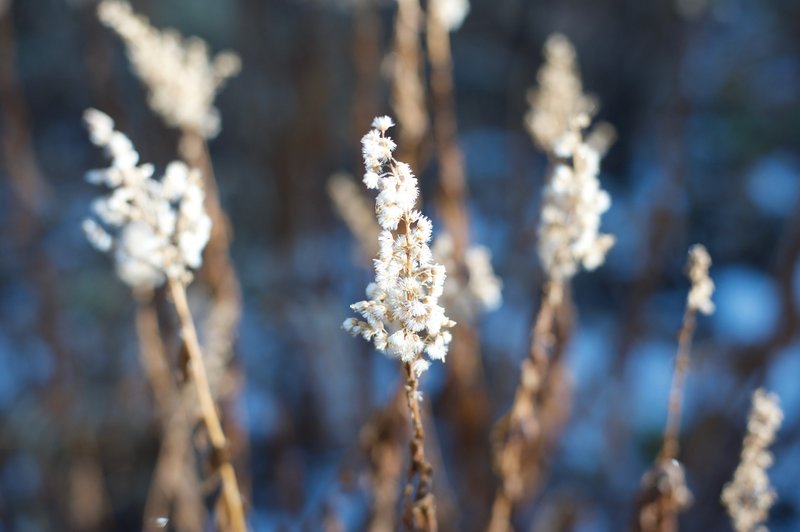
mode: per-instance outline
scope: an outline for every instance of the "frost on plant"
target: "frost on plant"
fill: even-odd
[[[442,294],[446,272],[443,266],[434,262],[429,246],[432,230],[431,221],[414,208],[418,195],[417,181],[408,165],[395,160],[392,154],[397,145],[385,132],[394,125],[390,117],[380,117],[373,120],[372,129],[362,138],[362,152],[366,169],[363,181],[368,188],[378,190],[375,209],[381,229],[378,256],[374,261],[375,281],[367,287],[367,299],[350,306],[364,319],[350,318],[343,323],[344,328],[354,336],[360,335],[368,341],[372,341],[378,350],[412,365],[418,376],[430,366],[422,356],[423,352],[432,360],[444,360],[451,337],[448,329],[454,325],[438,302]]]
[[[611,202],[609,194],[601,188],[598,178],[600,161],[604,148],[599,148],[584,137],[583,130],[589,125],[596,106],[593,100],[583,94],[572,45],[563,35],[557,34],[550,37],[545,46],[546,62],[539,72],[539,88],[530,94],[531,109],[526,118],[528,129],[535,142],[550,155],[554,162],[549,179],[544,189],[540,222],[538,254],[550,280],[567,281],[581,268],[593,270],[602,264],[609,249],[613,246],[614,236],[600,233],[600,216],[609,209]]]
[[[220,130],[219,112],[213,105],[214,98],[229,78],[237,74],[240,69],[240,58],[232,52],[221,52],[211,60],[206,42],[198,38],[184,39],[178,32],[171,30],[160,31],[152,26],[145,17],[135,14],[127,2],[120,0],[103,0],[98,7],[98,15],[101,21],[118,33],[125,43],[128,55],[134,71],[148,89],[148,102],[152,109],[161,116],[168,125],[195,132],[206,138],[213,138]]]
[[[709,315],[714,312],[715,307],[711,299],[714,289],[714,284],[709,275],[709,269],[711,265],[711,259],[705,247],[700,244],[696,244],[689,250],[689,259],[687,265],[687,273],[692,283],[690,291],[688,295],[687,306],[690,310],[698,311],[704,314]]]
[[[101,251],[113,252],[117,272],[121,279],[132,287],[154,287],[163,283],[168,276],[188,283],[191,278],[190,269],[197,268],[202,264],[202,252],[210,236],[211,222],[203,207],[204,193],[199,172],[178,161],[169,164],[161,180],[153,179],[154,169],[150,164],[139,164],[139,156],[131,142],[125,135],[114,129],[114,121],[102,112],[92,109],[85,111],[84,118],[94,144],[105,149],[112,162],[110,167],[88,172],[86,178],[91,184],[104,185],[111,189],[110,193],[94,201],[92,208],[96,217],[101,223],[91,218],[84,221],[83,228],[90,242]]]
[[[721,497],[722,503],[726,506],[735,530],[739,532],[766,531],[763,522],[767,519],[769,510],[777,498],[777,494],[770,484],[766,471],[772,464],[773,456],[768,450],[783,419],[783,414],[776,395],[758,389],[754,392],[741,458],[732,481],[725,485]]]

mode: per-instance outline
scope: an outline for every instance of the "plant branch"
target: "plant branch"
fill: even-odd
[[[494,454],[495,465],[500,481],[492,508],[492,514],[488,530],[492,532],[505,532],[511,529],[511,514],[514,504],[521,499],[525,491],[525,483],[523,464],[526,451],[533,446],[533,442],[541,438],[540,398],[550,366],[550,356],[554,343],[554,328],[556,312],[561,304],[563,296],[563,287],[561,283],[551,280],[545,287],[542,302],[534,326],[529,357],[523,361],[521,369],[521,378],[511,410],[498,424],[496,431],[497,442]]]
[[[404,523],[410,530],[424,530],[433,532],[437,530],[434,495],[432,489],[433,470],[425,455],[424,446],[425,435],[422,422],[422,418],[417,397],[418,389],[418,380],[415,376],[410,363],[404,363],[406,401],[409,410],[412,429],[412,433],[410,441],[410,461],[407,484],[404,490]]]
[[[222,493],[228,513],[231,529],[235,532],[243,532],[247,531],[242,499],[240,494],[235,472],[228,456],[227,442],[210,388],[201,350],[188,304],[184,285],[178,280],[170,279],[169,285],[176,311],[180,320],[182,336],[189,357],[188,364],[189,372],[198,394],[198,404],[213,450],[215,464],[218,468],[222,482]]]

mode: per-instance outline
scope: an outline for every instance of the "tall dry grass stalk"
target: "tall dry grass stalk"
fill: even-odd
[[[467,189],[463,156],[457,142],[457,125],[453,87],[453,69],[450,37],[453,21],[447,18],[447,10],[443,5],[460,2],[456,0],[431,0],[426,19],[426,31],[427,55],[430,65],[430,88],[433,113],[432,128],[439,166],[440,180],[440,191],[439,206],[444,224],[453,240],[456,263],[461,263],[469,242],[469,222],[465,204]]]
[[[215,137],[222,127],[219,112],[214,105],[215,96],[240,69],[240,60],[236,54],[226,51],[211,57],[205,42],[195,37],[186,39],[174,30],[160,30],[152,26],[146,18],[135,13],[127,2],[120,0],[103,0],[98,6],[98,18],[122,37],[133,71],[147,88],[149,106],[169,126],[180,130],[179,150],[183,159],[189,166],[199,169],[204,180],[205,207],[212,221],[212,232],[205,254],[206,267],[200,272],[200,277],[210,289],[212,297],[208,319],[203,328],[207,338],[207,357],[214,396],[224,396],[237,379],[226,374],[233,352],[233,346],[241,317],[241,292],[238,277],[230,259],[231,225],[221,205],[207,140]]]
[[[246,530],[243,504],[234,470],[230,462],[228,445],[217,411],[210,387],[204,360],[186,297],[185,286],[193,277],[192,270],[202,265],[202,253],[211,234],[211,220],[204,210],[204,195],[201,177],[198,172],[177,161],[169,164],[161,181],[153,178],[154,166],[139,163],[139,155],[128,138],[116,130],[110,117],[96,110],[88,110],[84,116],[93,143],[105,149],[112,161],[110,168],[90,171],[86,178],[91,184],[107,186],[111,191],[107,196],[94,200],[93,211],[99,222],[89,218],[84,223],[84,230],[91,243],[101,251],[113,253],[119,277],[137,292],[144,293],[167,283],[180,324],[181,334],[187,357],[187,371],[197,396],[200,416],[206,428],[211,448],[211,469],[221,475],[224,510],[218,514],[225,528],[239,532]],[[160,338],[153,314],[141,314],[139,326],[144,343],[147,369],[162,404],[168,402],[163,366],[150,359],[159,348]]]
[[[195,469],[192,448],[192,420],[197,418],[195,403],[189,389],[178,389],[162,337],[154,291],[150,288],[133,290],[137,302],[136,317],[136,329],[140,347],[141,362],[153,393],[162,436],[162,440],[144,510],[143,530],[157,529],[160,521],[172,517],[173,526],[180,530],[200,530],[205,526],[206,512],[203,505],[200,480]]]
[[[203,324],[206,363],[213,395],[227,410],[242,378],[232,363],[242,311],[242,299],[239,279],[230,257],[232,235],[231,224],[222,207],[207,140],[214,138],[222,128],[218,109],[214,105],[215,97],[229,79],[240,71],[240,58],[228,50],[211,57],[205,42],[196,37],[185,38],[172,29],[160,30],[152,26],[146,18],[135,13],[127,2],[120,0],[103,0],[98,6],[98,15],[101,21],[116,32],[124,42],[133,71],[146,88],[150,107],[169,126],[181,131],[178,147],[182,158],[189,166],[199,169],[204,183],[206,211],[212,220],[211,236],[205,251],[205,266],[198,274],[200,280],[208,289],[208,309]],[[232,436],[232,451],[239,462],[247,462],[247,440],[241,428],[230,423],[229,432]]]
[[[559,318],[568,309],[569,281],[581,269],[592,270],[601,265],[614,242],[613,236],[599,233],[600,217],[610,206],[610,197],[600,186],[598,178],[600,160],[608,143],[601,150],[593,139],[602,133],[584,134],[596,109],[595,100],[583,94],[574,48],[564,35],[556,34],[548,38],[544,48],[545,62],[538,74],[539,87],[529,93],[531,109],[526,118],[528,129],[536,144],[548,154],[551,164],[543,195],[539,229],[538,253],[546,277],[541,304],[533,327],[530,353],[522,363],[520,381],[510,411],[499,421],[494,434],[494,460],[499,482],[488,530],[499,532],[510,531],[513,506],[541,485],[544,462],[560,425],[567,419],[564,404],[552,398],[568,396],[563,390],[566,380],[560,357],[565,340],[563,327],[559,327]]]
[[[467,0],[433,0],[427,3],[425,35],[427,57],[430,68],[429,84],[432,113],[431,123],[439,176],[437,206],[445,232],[437,236],[433,248],[438,261],[446,265],[449,274],[443,299],[460,325],[455,331],[452,346],[452,363],[448,365],[448,378],[442,400],[444,407],[443,415],[451,422],[457,438],[462,443],[454,455],[458,482],[465,485],[466,498],[462,500],[461,520],[469,520],[486,514],[484,487],[491,482],[491,468],[486,459],[490,422],[489,404],[480,352],[480,339],[475,323],[482,312],[496,309],[501,303],[501,282],[493,273],[489,249],[479,246],[470,246],[470,221],[466,205],[468,192],[464,159],[459,146],[453,82],[453,68],[450,33],[460,27],[469,9]]]
[[[510,411],[498,422],[493,435],[495,468],[500,481],[492,506],[491,519],[487,529],[494,532],[503,532],[510,530],[513,505],[535,488],[540,472],[542,441],[546,436],[543,429],[542,413],[544,402],[545,379],[549,376],[556,343],[555,331],[556,315],[562,302],[563,286],[560,282],[552,282],[545,286],[541,304],[533,329],[529,357],[522,362],[520,381]]]
[[[219,473],[222,481],[222,496],[225,501],[225,528],[237,532],[247,531],[243,502],[240,494],[235,472],[230,460],[228,445],[209,384],[202,352],[186,297],[185,287],[182,281],[175,279],[169,279],[169,288],[181,326],[181,335],[189,357],[188,369],[197,394],[200,412],[212,447],[212,464]]]
[[[680,424],[684,391],[697,312],[712,314],[714,307],[711,298],[715,286],[708,273],[712,261],[704,246],[697,244],[690,249],[686,270],[692,284],[688,296],[682,325],[678,335],[678,347],[669,398],[667,419],[661,449],[652,467],[643,476],[638,494],[634,530],[645,532],[672,532],[678,529],[678,513],[691,505],[692,496],[686,484],[683,466],[678,460]]]
[[[432,468],[425,454],[425,436],[419,402],[422,397],[418,388],[420,376],[429,368],[430,360],[444,360],[451,337],[449,330],[455,323],[446,317],[438,301],[442,293],[446,273],[444,267],[434,262],[428,243],[433,229],[430,220],[414,209],[419,193],[417,182],[408,164],[396,160],[393,155],[396,145],[385,133],[394,125],[389,117],[380,117],[373,120],[372,129],[361,141],[366,171],[363,180],[367,188],[379,190],[375,209],[381,229],[378,256],[374,263],[376,280],[367,287],[367,299],[350,306],[364,319],[350,318],[342,324],[348,332],[372,342],[378,350],[401,361],[405,384],[404,389],[412,430],[408,476],[404,494],[403,520],[412,529],[437,530],[434,496],[432,490]]]

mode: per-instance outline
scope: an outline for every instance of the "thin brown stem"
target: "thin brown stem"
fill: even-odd
[[[645,472],[636,498],[636,505],[632,529],[636,532],[673,532],[677,530],[678,513],[690,504],[691,494],[686,486],[683,468],[677,459],[679,448],[679,436],[684,390],[689,364],[691,344],[695,328],[696,318],[696,309],[687,306],[678,338],[678,346],[669,398],[668,413],[661,450],[652,467]]]
[[[534,443],[542,437],[540,413],[540,398],[549,369],[550,357],[554,342],[554,329],[556,312],[561,304],[563,296],[563,287],[560,283],[552,281],[545,286],[542,302],[533,328],[531,348],[529,355],[522,363],[520,380],[511,409],[498,424],[496,431],[497,442],[494,454],[495,465],[499,479],[499,484],[493,505],[488,530],[492,532],[505,532],[511,529],[511,515],[514,504],[521,499],[526,489],[535,479],[526,478],[523,466],[526,454],[534,447]]]
[[[424,442],[425,436],[418,397],[418,380],[409,361],[403,364],[405,379],[405,391],[412,429],[412,433],[410,441],[410,460],[407,483],[404,492],[404,506],[403,519],[406,527],[412,530],[436,531],[437,525],[434,495],[432,490],[433,480],[433,471],[432,467],[425,457]],[[407,212],[403,218],[406,241],[406,275],[410,277],[413,272],[411,234],[411,219]]]
[[[222,495],[228,513],[227,517],[231,528],[234,532],[243,532],[247,530],[242,500],[234,469],[230,461],[226,438],[216,408],[209,384],[202,353],[186,296],[184,284],[177,280],[170,279],[169,286],[181,327],[182,336],[188,356],[188,369],[198,395],[198,406],[213,449],[214,461],[218,468],[222,482]]]
[[[161,425],[162,441],[145,505],[143,524],[143,530],[160,530],[159,519],[170,516],[170,507],[174,504],[174,525],[177,530],[200,530],[204,527],[205,514],[201,498],[199,479],[194,468],[191,443],[191,430],[190,423],[194,418],[192,407],[194,403],[178,390],[173,380],[159,326],[154,291],[147,289],[134,292],[137,301],[136,328],[140,346],[141,361],[154,395],[156,411]]]
[[[422,417],[417,396],[418,392],[418,380],[414,374],[410,363],[404,363],[406,401],[409,410],[412,430],[410,442],[410,460],[407,483],[404,492],[404,510],[403,519],[407,528],[413,530],[423,530],[433,532],[437,531],[437,524],[433,488],[433,470],[425,455],[424,446],[425,435],[422,422]]]
[[[223,412],[228,412],[232,405],[228,399],[236,393],[241,377],[234,361],[234,347],[242,313],[242,298],[240,282],[231,258],[231,246],[233,235],[231,223],[222,205],[207,141],[195,131],[183,130],[180,141],[180,150],[183,158],[191,166],[199,169],[202,174],[205,194],[205,209],[212,221],[212,231],[204,255],[204,266],[198,273],[198,280],[208,287],[210,294],[209,312],[203,324],[206,339],[205,346],[206,361],[212,393],[219,402]],[[235,423],[228,423],[226,427],[232,459],[240,471],[240,486],[244,494],[249,492],[250,480],[247,475],[249,450],[244,428]]]
[[[687,308],[684,317],[682,327],[679,333],[679,342],[669,399],[668,416],[660,456],[661,460],[669,460],[677,457],[679,446],[678,438],[679,434],[683,399],[686,376],[688,370],[691,344],[695,328],[696,316],[696,310]]]

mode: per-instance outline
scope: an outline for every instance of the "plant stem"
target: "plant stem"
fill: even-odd
[[[418,380],[415,376],[410,363],[404,363],[405,383],[406,398],[411,420],[412,434],[410,441],[410,461],[407,484],[404,490],[404,521],[408,529],[435,532],[437,528],[437,522],[435,512],[435,502],[432,487],[433,468],[425,457],[424,444],[425,435],[422,422],[422,417],[416,395],[418,388]],[[418,480],[415,488],[414,481],[417,476]]]
[[[437,525],[434,496],[432,491],[433,475],[432,467],[425,457],[424,444],[425,435],[417,395],[419,382],[413,371],[411,361],[403,363],[405,378],[405,386],[406,400],[409,411],[412,428],[412,435],[410,441],[410,460],[407,483],[404,490],[404,508],[403,519],[406,526],[412,530],[424,530],[432,532],[437,531]],[[411,218],[407,212],[403,218],[406,241],[406,276],[413,276],[413,267],[411,249]],[[415,489],[414,482],[416,477],[418,479]]]
[[[222,482],[222,493],[228,512],[228,518],[233,532],[245,532],[247,529],[242,501],[235,472],[228,456],[227,443],[211,392],[201,350],[188,304],[184,284],[177,280],[170,278],[169,285],[176,311],[180,320],[182,336],[189,359],[188,369],[197,391],[200,411],[213,449],[214,461],[218,468]]]
[[[494,455],[495,464],[500,481],[492,508],[492,515],[487,529],[492,532],[505,532],[512,529],[510,521],[513,504],[520,499],[525,491],[525,484],[532,484],[531,478],[524,478],[523,459],[525,452],[532,448],[535,441],[541,437],[541,422],[539,410],[539,397],[548,373],[553,336],[555,313],[563,297],[563,287],[559,282],[549,281],[545,287],[541,305],[534,325],[529,357],[522,362],[520,381],[511,410],[501,421],[500,427],[502,439]]]
[[[696,311],[687,307],[679,335],[679,341],[669,398],[668,415],[661,452],[659,456],[660,460],[669,460],[677,457],[679,446],[678,439],[682,409],[682,405],[686,376],[688,369],[691,344],[695,328]]]

